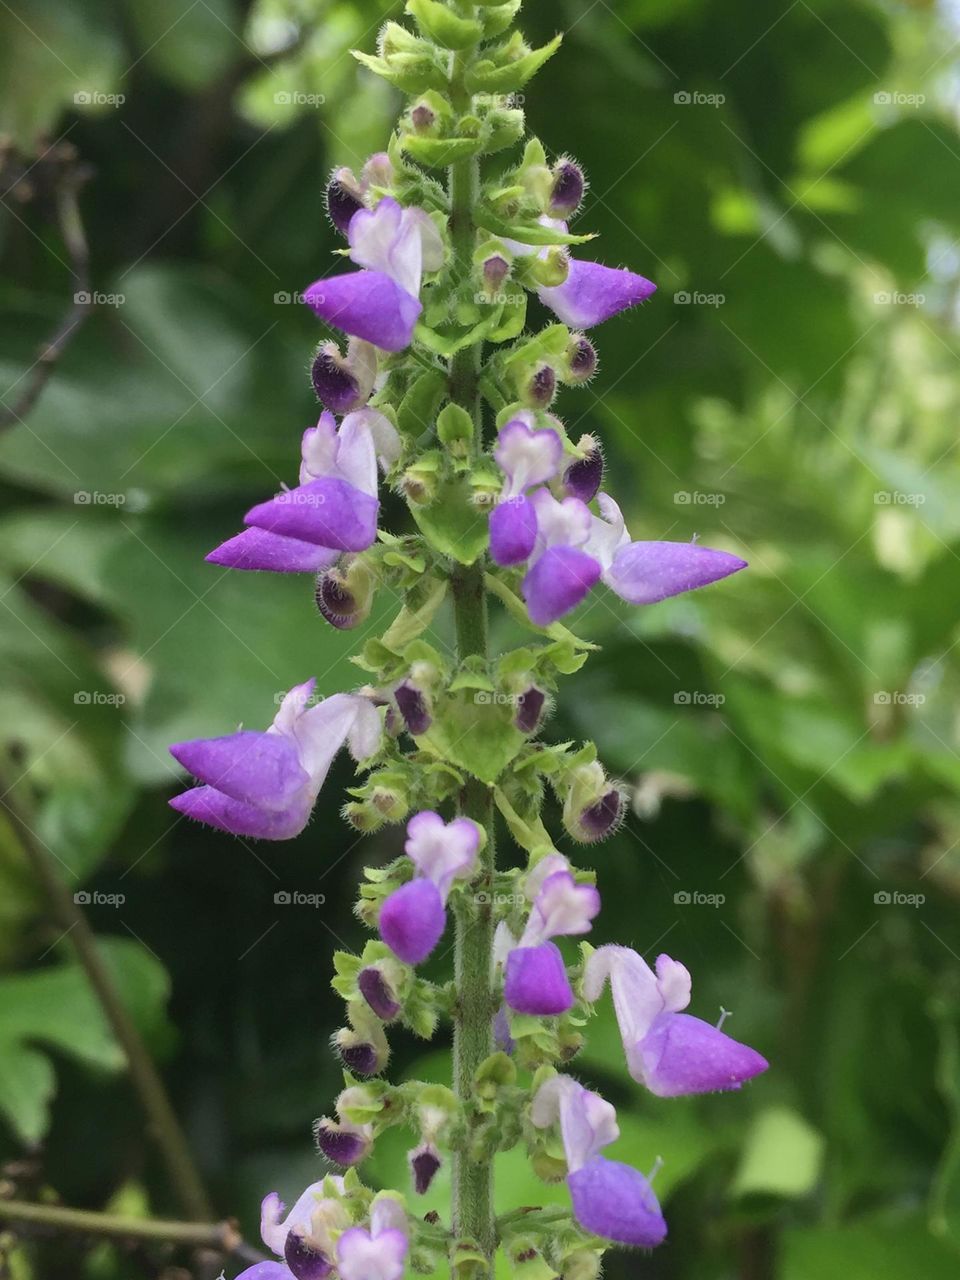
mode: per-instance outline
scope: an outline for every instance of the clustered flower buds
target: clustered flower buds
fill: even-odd
[[[490,1280],[499,1249],[518,1280],[598,1280],[606,1245],[655,1248],[668,1230],[649,1177],[603,1154],[619,1135],[615,1108],[568,1073],[585,1042],[585,1024],[610,985],[628,1076],[658,1098],[737,1090],[767,1068],[763,1056],[687,1010],[692,978],[682,963],[661,954],[653,967],[629,947],[587,944],[602,906],[596,878],[559,851],[540,809],[549,788],[557,795],[566,838],[589,845],[613,834],[624,818],[624,796],[592,746],[541,740],[560,676],[577,672],[592,647],[559,622],[584,603],[647,606],[714,583],[746,567],[740,556],[696,541],[633,540],[606,482],[603,442],[592,432],[573,440],[554,405],[594,376],[599,362],[592,329],[651,298],[656,286],[642,275],[581,257],[585,236],[569,230],[588,189],[583,166],[528,139],[519,158],[487,168],[486,158],[514,147],[524,132],[520,91],[559,46],[560,38],[534,49],[510,26],[520,5],[407,0],[412,29],[392,20],[382,26],[376,53],[356,57],[410,99],[386,151],[371,156],[359,173],[337,168],[325,189],[328,212],[351,268],[320,273],[302,296],[326,327],[309,369],[321,415],[301,436],[299,481],[252,506],[240,531],[206,557],[225,569],[311,575],[318,614],[338,632],[363,627],[364,688],[317,699],[312,679],[285,693],[270,727],[178,743],[171,753],[199,783],[170,801],[179,813],[235,836],[279,841],[300,836],[341,747],[369,776],[351,788],[342,815],[360,832],[406,821],[405,844],[386,829],[380,839],[392,862],[368,868],[354,910],[371,935],[360,954],[335,953],[333,987],[346,1003],[345,1021],[330,1040],[344,1071],[344,1089],[313,1129],[320,1158],[338,1170],[309,1185],[288,1213],[274,1192],[262,1202],[261,1236],[277,1260],[248,1267],[245,1280],[388,1280],[433,1272]],[[540,1179],[566,1184],[570,1206],[494,1217],[487,1165],[519,1145]],[[385,1079],[392,1038],[409,1033],[430,1040],[443,1019],[453,1023],[454,1085]],[[406,1191],[370,1192],[358,1172],[390,1126],[405,1130],[408,1168]],[[486,596],[528,629],[526,645],[494,656],[486,639]],[[495,805],[526,859],[498,868],[493,849]],[[450,1169],[454,1209],[446,1223],[432,1205],[438,1171]],[[375,606],[400,605],[381,637],[366,634]],[[531,333],[527,302],[535,297],[557,321]],[[382,496],[405,509],[398,532],[386,527]],[[438,649],[447,630],[441,610],[451,611],[457,653]],[[405,1196],[424,1197],[414,1214]]]

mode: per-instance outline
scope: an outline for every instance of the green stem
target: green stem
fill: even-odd
[[[242,1240],[233,1222],[207,1223],[189,1223],[151,1219],[132,1219],[109,1214],[69,1208],[58,1205],[14,1201],[0,1199],[0,1223],[33,1227],[80,1235],[128,1240],[167,1242],[187,1247],[212,1249],[225,1254],[236,1253],[241,1246]]]
[[[458,996],[454,1012],[454,1086],[457,1097],[467,1104],[473,1099],[476,1069],[492,1051],[493,998],[491,984],[493,917],[490,892],[495,862],[492,790],[476,779],[469,779],[461,792],[459,811],[482,827],[487,835],[481,867],[473,887],[478,897],[477,906],[457,914],[455,921],[455,977]],[[496,1232],[493,1208],[493,1162],[476,1162],[468,1149],[455,1155],[453,1173],[453,1225],[457,1236],[474,1239],[491,1261],[496,1247]],[[482,565],[458,566],[451,580],[459,659],[488,656],[487,605]],[[458,282],[470,278],[476,235],[473,213],[479,194],[479,166],[475,157],[452,165],[449,172],[450,228],[454,257],[454,274]],[[479,344],[456,353],[449,363],[450,399],[471,413],[475,426],[474,452],[482,448],[479,388],[482,348]],[[456,110],[469,111],[471,101],[462,81],[467,55],[460,54],[453,60],[451,95]]]

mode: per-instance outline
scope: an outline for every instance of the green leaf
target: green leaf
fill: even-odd
[[[438,0],[407,0],[406,9],[415,19],[422,34],[449,49],[455,50],[466,49],[478,43],[484,35],[484,30],[480,23],[473,20],[460,17]]]
[[[732,1187],[733,1194],[743,1196],[751,1194],[775,1195],[784,1198],[799,1198],[809,1195],[815,1187],[821,1174],[825,1145],[822,1135],[812,1128],[804,1118],[790,1108],[776,1105],[760,1112],[753,1120]]]
[[[564,37],[558,34],[547,44],[499,67],[492,60],[482,60],[467,70],[466,85],[470,92],[510,93],[520,89],[529,81],[558,49]]]
[[[425,137],[414,134],[406,134],[402,139],[402,149],[420,163],[432,168],[445,168],[461,160],[477,154],[483,148],[480,138],[452,138],[446,139]]]
[[[469,692],[450,696],[434,709],[434,720],[428,732],[416,739],[420,747],[489,784],[496,780],[525,744],[526,738],[513,726],[513,707],[492,701],[488,694]]]
[[[439,488],[435,501],[428,506],[411,505],[411,510],[417,524],[434,549],[442,555],[450,556],[463,564],[472,564],[482,555],[488,544],[488,524],[486,512],[477,508],[472,501],[472,491],[466,480],[447,480]]]
[[[480,227],[500,237],[504,237],[530,245],[575,245],[585,243],[595,238],[595,234],[576,235],[543,225],[537,222],[511,223],[487,206],[480,204],[475,212],[475,220]]]

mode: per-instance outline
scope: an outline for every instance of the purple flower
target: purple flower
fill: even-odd
[[[365,202],[374,187],[388,187],[393,181],[393,167],[388,155],[381,152],[372,155],[365,161],[359,182],[351,169],[344,167],[336,169],[329,179],[326,191],[327,212],[334,226],[346,236],[352,216],[365,206]]]
[[[401,961],[412,965],[419,964],[430,955],[443,933],[446,922],[445,905],[455,879],[468,878],[474,871],[480,840],[479,828],[470,819],[458,818],[446,824],[436,812],[422,811],[408,822],[405,851],[416,866],[417,876],[393,892],[381,906],[379,924],[380,935]]]
[[[359,762],[378,750],[382,732],[379,714],[369,700],[358,695],[340,693],[311,706],[315,680],[296,686],[286,695],[271,726],[264,732],[241,730],[231,735],[174,744],[170,749],[175,759],[204,784],[171,799],[171,807],[198,821],[235,835],[277,840],[293,838],[304,829],[335,755],[345,743]]]
[[[415,1193],[419,1195],[426,1194],[436,1174],[442,1166],[442,1159],[434,1143],[428,1140],[412,1150],[408,1154],[408,1162],[413,1176]]]
[[[333,415],[324,411],[316,427],[308,429],[303,436],[299,486],[253,508],[244,519],[251,527],[217,547],[205,558],[210,562],[232,568],[287,573],[325,571],[345,552],[363,550],[376,539],[378,504],[377,460],[386,469],[399,457],[400,441],[390,421],[374,409],[363,409],[345,417],[338,431]]]
[[[333,1273],[334,1239],[349,1223],[349,1217],[339,1200],[324,1194],[331,1189],[343,1194],[344,1184],[341,1177],[330,1177],[313,1184],[304,1191],[288,1214],[283,1218],[285,1207],[276,1193],[269,1193],[261,1204],[261,1235],[264,1242],[277,1256],[284,1259],[284,1263],[260,1262],[242,1272],[236,1280],[292,1280],[324,1280]]]
[[[610,496],[601,493],[597,499],[603,518],[593,516],[583,501],[570,496],[559,503],[546,488],[538,489],[529,499],[538,519],[536,540],[522,588],[532,622],[540,626],[549,625],[577,606],[599,579],[630,604],[649,604],[712,583],[747,566],[738,556],[700,546],[697,542],[631,541],[618,506]]]
[[[565,468],[562,482],[565,495],[574,497],[588,504],[596,497],[602,482],[604,470],[604,460],[601,446],[593,437],[584,435],[577,445],[582,454]]]
[[[522,938],[506,955],[504,997],[508,1006],[517,1012],[541,1016],[559,1015],[572,1007],[574,1000],[561,953],[550,938],[579,935],[591,931],[591,922],[600,910],[600,895],[594,886],[577,885],[568,869],[558,869],[547,875],[540,883]]]
[[[357,1125],[346,1122],[336,1122],[325,1117],[317,1121],[314,1127],[314,1135],[319,1151],[331,1162],[345,1168],[361,1163],[369,1153],[372,1145],[372,1125]]]
[[[337,1263],[340,1280],[402,1280],[408,1247],[407,1226],[407,1215],[400,1202],[389,1193],[382,1193],[374,1200],[371,1210],[369,1231],[359,1227],[353,1227],[342,1234],[337,1243]]]
[[[490,518],[490,553],[496,563],[505,566],[521,562],[529,557],[533,550],[537,533],[536,513],[526,494],[527,489],[550,480],[558,473],[562,455],[562,444],[559,434],[551,428],[536,429],[534,413],[523,411],[500,430],[494,455],[505,477],[504,486]]]
[[[349,257],[363,270],[316,280],[303,296],[318,316],[329,323],[386,351],[401,351],[410,344],[422,307],[419,300],[423,271],[434,272],[443,266],[444,250],[440,234],[427,213],[420,208],[402,208],[392,197],[384,197],[373,210],[361,208],[353,213],[348,223]]]
[[[629,1166],[606,1159],[599,1153],[620,1136],[614,1108],[596,1093],[586,1090],[570,1077],[554,1076],[540,1087],[532,1103],[531,1118],[536,1127],[545,1129],[559,1124],[568,1169],[567,1180],[576,1219],[585,1230],[620,1244],[650,1248],[660,1244],[668,1232],[659,1205],[647,1179]]]
[[[768,1062],[753,1049],[732,1039],[716,1027],[682,1012],[690,1001],[691,976],[684,966],[665,955],[658,956],[655,974],[639,954],[626,947],[604,946],[591,955],[584,970],[584,996],[591,1002],[598,1000],[609,978],[630,1075],[658,1096],[668,1097],[741,1088],[742,1083],[767,1070]]]

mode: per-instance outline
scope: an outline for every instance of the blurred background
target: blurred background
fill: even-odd
[[[960,1252],[960,853],[958,315],[960,276],[960,5],[888,0],[527,0],[522,26],[534,44],[565,28],[567,41],[527,93],[528,122],[552,154],[570,152],[586,165],[592,188],[576,229],[599,231],[595,257],[648,274],[660,287],[649,306],[599,329],[600,378],[557,404],[570,429],[598,431],[634,537],[701,539],[745,555],[751,570],[712,590],[629,613],[611,596],[583,612],[578,629],[603,647],[567,689],[549,730],[554,739],[591,737],[634,798],[626,827],[580,860],[597,868],[606,906],[592,939],[668,951],[694,972],[694,1014],[733,1013],[727,1029],[767,1054],[772,1070],[740,1095],[663,1102],[628,1081],[609,1009],[596,1019],[578,1071],[621,1108],[620,1157],[647,1169],[657,1156],[671,1240],[652,1257],[611,1257],[606,1275],[676,1280],[939,1280],[957,1275]],[[0,358],[0,789],[21,819],[0,818],[0,1193],[137,1218],[182,1216],[183,1207],[152,1142],[118,1045],[78,963],[79,905],[124,1003],[159,1066],[219,1217],[237,1215],[254,1243],[260,1196],[275,1187],[288,1198],[320,1174],[308,1131],[341,1086],[327,1042],[342,1014],[329,983],[332,950],[362,943],[350,906],[361,867],[396,855],[397,830],[360,839],[337,816],[350,769],[337,767],[305,836],[290,845],[251,845],[187,824],[165,806],[177,783],[167,743],[269,722],[277,692],[315,673],[325,693],[356,684],[355,635],[333,633],[314,612],[309,581],[231,574],[202,562],[249,505],[295,477],[300,433],[317,414],[307,372],[319,328],[292,296],[329,268],[336,243],[322,212],[325,175],[383,146],[399,101],[348,55],[402,6],[353,0],[17,0],[0,4],[2,343]],[[19,1280],[119,1280],[239,1272],[239,1260],[0,1225],[0,1274]],[[393,1073],[443,1077],[443,1050],[396,1035]],[[554,1200],[511,1155],[500,1162],[504,1206]],[[390,1133],[368,1170],[374,1182],[406,1184],[404,1135]],[[39,878],[44,850],[68,901],[53,905]],[[442,1177],[422,1208],[446,1209]],[[282,901],[296,890],[325,900],[317,907]]]

